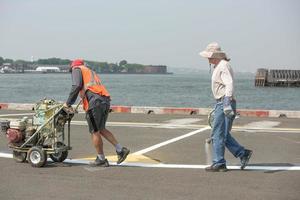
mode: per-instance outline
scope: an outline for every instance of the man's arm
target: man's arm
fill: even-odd
[[[225,96],[230,97],[230,99],[233,95],[234,86],[233,85],[233,76],[230,65],[228,63],[226,67],[225,65],[224,67],[221,74],[221,78],[223,82],[223,83],[225,86]]]
[[[81,70],[78,68],[76,68],[72,70],[72,86],[68,99],[66,103],[67,106],[70,106],[74,104],[77,98],[79,93],[83,86],[83,82]]]

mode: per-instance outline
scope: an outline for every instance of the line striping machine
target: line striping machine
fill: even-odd
[[[63,104],[59,103],[52,99],[44,99],[35,104],[35,113],[31,119],[24,117],[23,119],[15,121],[1,120],[0,122],[1,132],[5,134],[8,140],[8,147],[13,150],[13,157],[16,162],[24,162],[28,160],[32,167],[42,167],[46,164],[48,155],[55,162],[62,162],[68,157],[68,151],[72,149],[70,142],[70,123],[81,102],[80,101],[74,110],[72,107],[64,107]]]

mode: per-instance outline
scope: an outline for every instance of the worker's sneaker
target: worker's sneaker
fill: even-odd
[[[241,162],[241,169],[243,170],[247,165],[251,157],[252,153],[252,151],[247,149],[245,149],[245,151],[244,155],[240,158]]]
[[[109,163],[107,159],[103,160],[100,160],[98,156],[97,156],[95,160],[96,161],[90,162],[90,166],[95,167],[99,167],[97,166],[102,167],[109,167]]]
[[[210,172],[226,172],[227,170],[226,164],[224,164],[218,165],[214,164],[210,166],[205,168],[205,171]]]
[[[128,155],[130,151],[130,150],[125,147],[123,147],[121,152],[117,152],[118,158],[117,164],[119,164],[123,162],[126,158]]]

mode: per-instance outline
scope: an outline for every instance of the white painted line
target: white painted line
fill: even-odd
[[[163,125],[159,123],[143,123],[127,122],[107,122],[106,124],[110,126],[131,126],[150,127]],[[78,125],[87,125],[87,122],[85,121],[72,121],[71,124]]]
[[[243,126],[245,129],[258,128],[262,129],[267,128],[272,128],[276,126],[279,126],[281,122],[275,121],[254,121],[256,122],[252,122],[247,124]]]
[[[210,127],[206,127],[201,129],[200,129],[186,134],[172,139],[166,141],[152,146],[142,150],[136,152],[131,155],[141,155],[145,153],[149,152],[156,149],[169,144],[191,136],[204,131],[210,129]]]
[[[119,166],[141,167],[156,168],[167,168],[186,169],[204,169],[210,165],[193,165],[173,164],[161,164],[163,163],[156,164],[136,163],[124,163]],[[252,166],[250,165],[245,168],[245,170],[254,170],[273,171],[298,171],[300,170],[300,166],[258,166],[260,165]],[[228,166],[226,167],[230,170],[240,170],[240,166]]]
[[[289,133],[294,133],[298,134],[300,133],[300,129],[284,128],[247,128],[233,127],[233,130],[236,131],[246,132],[253,133],[280,133],[284,134]]]
[[[124,127],[145,128],[164,128],[171,129],[175,128],[180,129],[198,129],[203,128],[208,126],[206,125],[195,125],[191,124],[187,125],[169,124],[159,123],[148,123],[128,122],[107,122],[107,126],[112,127]],[[300,134],[300,129],[294,128],[268,128],[246,127],[234,126],[233,129],[235,131],[251,132],[268,133],[296,133]],[[87,125],[87,121],[72,121],[71,124],[74,125]]]
[[[128,122],[107,122],[107,126],[112,127],[124,127],[145,128],[157,128],[162,129],[160,128],[169,129],[192,129],[190,130],[197,129],[207,127],[207,125],[185,124],[176,124],[154,123],[148,123]],[[267,133],[283,133],[281,134],[290,133],[295,133],[299,134],[300,133],[300,129],[294,128],[278,128],[260,127],[254,127],[246,126],[248,127],[233,126],[233,130],[236,131],[248,132]],[[87,126],[87,122],[85,121],[72,121],[71,123],[72,125]],[[12,114],[0,115],[0,117],[11,116],[33,115],[35,113],[24,113],[22,114]],[[17,119],[12,118],[10,119],[6,118],[4,119],[12,121]]]
[[[179,119],[173,119],[165,121],[164,122],[168,124],[174,124],[185,125],[195,123],[201,121],[205,120],[204,119],[196,118],[183,118]]]
[[[9,153],[1,153],[0,151],[0,157],[5,158],[13,158],[13,155]]]
[[[0,115],[0,117],[4,117],[17,116],[24,116],[29,115],[33,115],[36,113],[23,113],[19,114],[4,114]]]
[[[164,121],[165,124],[163,124],[157,128],[164,128],[175,129],[181,127],[186,127],[188,125],[194,125],[191,123],[195,123],[201,121],[202,121],[205,119],[193,118],[184,118],[180,119],[175,119]]]
[[[174,164],[163,164],[161,163],[157,164],[137,163],[127,163],[125,162],[119,165],[116,164],[116,162],[109,162],[111,166],[130,167],[134,167],[155,168],[163,168],[184,169],[204,169],[209,165],[194,165]],[[245,171],[249,170],[266,171],[298,171],[300,170],[300,166],[270,166],[272,165],[268,166],[263,165],[261,166],[257,165],[253,166],[250,165],[245,168]],[[90,161],[86,160],[72,159],[66,159],[63,163],[88,165]],[[6,153],[0,153],[0,157],[7,158],[12,158],[12,154]],[[240,170],[240,166],[228,166],[226,167],[230,170]]]
[[[197,129],[202,128],[208,126],[206,125],[184,125],[172,124],[154,123],[147,123],[129,122],[107,122],[106,125],[112,127],[128,127],[147,128],[163,128],[172,129],[176,128],[189,129]],[[71,124],[74,125],[87,125],[87,122],[85,121],[72,121]]]

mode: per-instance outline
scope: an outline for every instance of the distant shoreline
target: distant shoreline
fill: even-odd
[[[126,73],[122,72],[118,73],[119,72],[113,73],[102,72],[98,74],[112,74],[121,75],[119,74],[124,75],[170,75],[174,74],[173,72],[161,73]],[[1,74],[66,74],[71,72],[6,72],[4,73],[0,73]]]
[[[35,62],[31,61],[32,62],[26,61],[16,61],[9,59],[4,59],[0,56],[0,73],[54,73],[69,72],[71,60],[65,59],[56,58],[40,59]],[[118,63],[111,63],[85,60],[85,65],[89,68],[93,70],[98,73],[117,74],[168,74],[166,65],[148,65],[132,63],[129,63],[125,60],[123,60]]]

